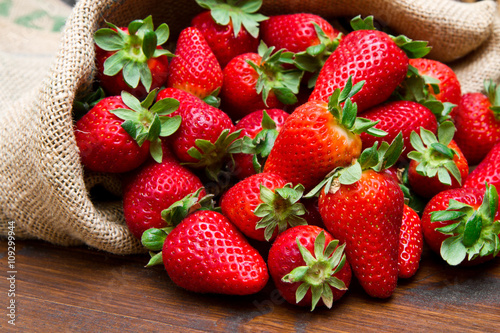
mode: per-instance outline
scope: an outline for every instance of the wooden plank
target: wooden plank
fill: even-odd
[[[418,275],[407,281],[401,281],[394,295],[389,300],[377,300],[366,295],[355,279],[348,293],[329,310],[320,308],[311,313],[308,308],[300,308],[286,303],[270,282],[259,294],[242,297],[219,295],[201,295],[182,290],[171,282],[162,267],[143,268],[148,255],[118,256],[83,248],[63,248],[36,241],[16,241],[16,328],[30,331],[93,332],[169,332],[173,331],[192,332],[245,332],[310,331],[341,332],[419,331],[500,332],[500,262],[498,258],[479,267],[467,268],[455,268],[447,266],[426,248]],[[0,241],[2,274],[7,275],[7,243]],[[5,295],[10,283],[4,277],[0,282],[0,292]],[[0,328],[12,328],[2,314]]]

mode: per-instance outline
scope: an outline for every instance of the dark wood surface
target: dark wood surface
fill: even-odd
[[[308,308],[300,308],[286,303],[270,283],[258,294],[242,297],[194,294],[176,287],[169,279],[163,267],[144,268],[148,255],[118,256],[82,247],[65,248],[38,241],[15,241],[15,283],[9,280],[8,247],[5,239],[0,241],[1,265],[3,277],[0,281],[1,306],[0,331],[39,332],[291,332],[396,332],[500,332],[500,259],[472,268],[455,268],[446,265],[435,255],[425,248],[418,274],[407,281],[402,280],[393,296],[385,301],[368,297],[355,280],[342,300],[335,303],[332,309],[320,308],[311,313]],[[9,301],[15,300],[15,327],[8,323]],[[13,285],[16,297],[8,297],[8,291]]]

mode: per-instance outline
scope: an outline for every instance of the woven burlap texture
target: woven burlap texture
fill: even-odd
[[[9,103],[0,120],[0,235],[6,235],[14,221],[16,236],[42,239],[57,245],[68,246],[85,244],[96,249],[118,254],[127,254],[144,252],[140,242],[129,233],[125,225],[120,202],[94,202],[89,195],[89,188],[101,182],[115,193],[119,192],[119,181],[116,176],[85,173],[80,163],[78,151],[73,134],[72,104],[76,96],[90,87],[94,77],[94,50],[92,37],[95,30],[104,25],[104,18],[122,26],[132,20],[153,14],[155,24],[167,22],[174,38],[200,9],[194,1],[143,0],[139,1],[81,0],[75,6],[67,22],[56,58],[39,89],[29,99]],[[449,63],[457,72],[464,92],[481,90],[484,78],[493,78],[498,82],[500,77],[499,24],[495,1],[485,1],[469,4],[448,0],[375,0],[371,1],[357,0],[297,0],[283,1],[264,1],[262,12],[269,15],[278,13],[307,12],[317,13],[329,18],[373,15],[397,32],[415,39],[427,40],[434,49],[429,57]]]

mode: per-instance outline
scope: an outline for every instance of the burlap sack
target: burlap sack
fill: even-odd
[[[36,238],[64,246],[84,244],[97,249],[119,254],[130,254],[144,251],[138,240],[134,239],[125,226],[120,202],[96,201],[89,193],[89,189],[99,183],[118,194],[120,190],[120,182],[117,176],[85,173],[79,161],[79,156],[73,133],[72,104],[76,96],[89,88],[94,78],[94,52],[92,36],[95,30],[102,26],[105,19],[120,25],[153,14],[155,24],[167,21],[174,37],[200,9],[194,1],[144,0],[80,0],[73,9],[62,34],[56,57],[40,84],[40,88],[20,99],[5,82],[15,71],[14,65],[2,62],[2,96],[0,118],[0,234],[7,235],[10,226],[15,225],[16,237]],[[500,79],[500,20],[494,0],[469,3],[445,0],[265,0],[261,11],[267,15],[302,11],[320,14],[328,18],[374,15],[397,32],[415,39],[428,40],[433,48],[430,57],[449,63],[457,70],[464,92],[481,90],[483,78]],[[38,77],[25,77],[32,84]]]

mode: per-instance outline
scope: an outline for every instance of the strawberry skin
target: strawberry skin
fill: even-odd
[[[454,109],[452,114],[457,130],[457,132],[454,139],[471,165],[478,165],[496,143],[500,142],[500,120],[490,108],[492,104],[488,97],[484,94],[480,93],[468,93],[463,95],[458,107]]]
[[[320,227],[307,225],[291,228],[280,234],[273,244],[269,252],[268,259],[269,272],[277,288],[282,296],[287,302],[301,306],[311,306],[312,302],[312,293],[310,289],[297,304],[296,293],[302,282],[294,282],[292,283],[283,281],[283,278],[297,267],[307,265],[298,247],[297,240],[309,253],[315,253],[314,249],[315,241],[321,231],[323,231],[325,236],[324,248],[333,240],[333,236]],[[338,289],[330,286],[332,294],[331,302],[339,300],[345,293],[350,284],[352,273],[349,263],[346,261],[341,269],[332,276],[344,282],[345,289]],[[317,305],[325,305],[321,298]]]
[[[350,99],[357,103],[359,114],[371,107],[386,101],[395,89],[406,77],[409,61],[408,57],[394,42],[386,33],[374,30],[356,30],[343,37],[338,47],[330,56],[321,70],[314,89],[309,100],[326,101],[336,88],[343,89],[350,75],[354,84],[366,80],[365,84],[360,92]]]
[[[75,137],[80,153],[82,164],[93,171],[119,173],[130,171],[136,168],[146,161],[149,154],[149,142],[147,141],[140,146],[136,142],[121,126],[124,121],[110,112],[117,109],[129,109],[120,96],[112,96],[103,99],[99,102],[75,124],[74,131]]]
[[[499,167],[500,163],[500,143],[497,143],[490,151],[486,156],[468,176],[463,185],[464,188],[471,188],[484,189],[486,181],[489,185],[493,185],[500,189],[500,171]]]
[[[242,118],[235,126],[236,131],[241,129],[240,138],[246,136],[253,139],[263,130],[262,124],[263,114],[263,110],[257,110]],[[234,153],[233,158],[235,163],[234,174],[241,180],[257,173],[252,162],[253,156],[252,154],[238,153]],[[281,109],[266,109],[265,111],[274,122],[276,126],[276,130],[279,132],[289,114]]]
[[[261,39],[269,46],[274,46],[278,49],[283,49],[295,53],[305,51],[308,47],[321,44],[313,24],[316,23],[329,38],[334,39],[339,35],[340,31],[332,27],[330,23],[318,15],[307,13],[296,13],[294,14],[276,15],[261,23]]]
[[[422,251],[423,253],[423,239],[421,219],[415,211],[405,204],[399,239],[398,262],[398,274],[399,278],[409,278],[415,275],[419,267]]]
[[[136,238],[140,239],[144,231],[150,228],[162,228],[166,226],[166,222],[162,219],[161,212],[175,202],[196,191],[203,186],[199,178],[186,168],[180,165],[171,152],[167,152],[164,148],[164,158],[161,164],[153,161],[149,162],[132,174],[128,176],[125,182],[123,193],[123,207],[125,220],[129,229]],[[204,195],[206,191],[203,190],[200,196]]]
[[[438,124],[436,118],[432,112],[424,106],[418,103],[410,101],[393,101],[372,108],[364,112],[362,117],[374,121],[379,121],[376,127],[387,132],[386,136],[380,139],[366,133],[361,133],[361,139],[363,144],[363,148],[370,147],[377,141],[392,142],[400,131],[403,136],[405,149],[401,156],[405,160],[409,152],[414,150],[410,142],[410,135],[412,131],[418,132],[422,127],[436,134]]]
[[[279,175],[289,182],[296,184],[301,184],[308,190],[316,185],[331,171],[339,166],[348,166],[354,158],[358,157],[361,151],[361,140],[358,134],[353,133],[340,126],[337,120],[328,110],[328,102],[318,101],[310,101],[300,106],[288,117],[279,133],[272,150],[264,166],[264,172],[271,172]]]
[[[219,213],[206,210],[199,210],[189,215],[169,233],[163,245],[162,256],[166,271],[173,282],[177,285],[190,291],[202,293],[212,293],[238,295],[246,295],[253,294],[261,290],[266,284],[269,278],[267,267],[265,262],[257,250],[252,247],[240,232],[226,217]]]
[[[206,11],[195,16],[191,22],[191,25],[199,30],[204,36],[206,41],[210,47],[222,68],[226,66],[228,62],[238,55],[250,52],[256,52],[259,43],[259,39],[253,36],[245,29],[241,29],[236,37],[234,35],[234,30],[231,22],[227,25],[220,25],[215,22],[211,16],[210,11]]]
[[[346,243],[346,256],[356,277],[365,291],[372,297],[387,298],[391,296],[397,286],[398,272],[398,257],[399,239],[404,207],[404,196],[398,184],[390,176],[370,170],[363,171],[360,180],[350,185],[340,185],[339,190],[326,192],[321,190],[319,200],[319,209],[326,228],[334,238],[339,239],[341,243]]]
[[[181,31],[176,46],[175,56],[170,63],[167,83],[167,87],[176,88],[187,91],[201,99],[204,99],[222,87],[222,81],[223,79],[222,70],[215,56],[199,30],[193,27],[188,27]]]

